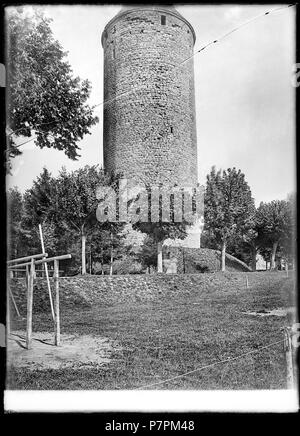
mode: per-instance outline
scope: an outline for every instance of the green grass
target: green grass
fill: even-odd
[[[134,389],[174,377],[203,366],[235,357],[282,339],[281,327],[290,323],[287,317],[259,317],[247,315],[241,312],[292,306],[293,302],[294,277],[285,277],[283,271],[274,273],[248,273],[250,289],[245,290],[245,273],[213,274],[210,283],[201,292],[192,286],[189,295],[178,295],[172,299],[162,297],[154,301],[145,303],[116,304],[109,307],[101,307],[101,302],[88,309],[78,308],[62,310],[61,331],[68,334],[76,333],[107,337],[118,342],[121,348],[114,350],[110,363],[100,368],[84,369],[44,370],[10,369],[7,380],[7,389]],[[219,363],[213,366],[166,383],[151,387],[151,389],[183,389],[188,390],[223,389],[286,389],[286,378],[285,359],[282,342],[269,348],[258,351],[227,363]],[[49,314],[35,314],[33,329],[37,331],[53,331],[53,326]],[[24,321],[14,320],[14,329],[25,329]]]

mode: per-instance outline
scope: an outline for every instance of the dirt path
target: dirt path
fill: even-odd
[[[26,335],[25,331],[15,331],[10,334],[8,342],[7,359],[8,366],[21,367],[29,369],[59,369],[69,367],[77,368],[82,367],[90,367],[101,366],[111,360],[111,352],[118,346],[107,338],[87,335],[71,335],[61,334],[61,345],[58,347],[54,345],[54,334],[46,332],[33,332],[32,348],[27,351],[25,341]]]

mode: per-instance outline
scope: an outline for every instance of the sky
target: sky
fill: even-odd
[[[219,170],[234,167],[242,170],[249,185],[256,203],[286,198],[287,194],[296,190],[295,171],[295,89],[292,85],[292,69],[295,62],[295,8],[287,8],[258,18],[227,37],[219,43],[213,44],[194,56],[198,160],[198,180],[205,185],[206,177],[213,165]],[[101,44],[101,34],[108,21],[116,15],[121,6],[114,5],[104,6],[44,6],[43,10],[53,19],[51,26],[54,36],[68,53],[68,59],[76,76],[90,80],[92,87],[89,103],[93,105],[103,102],[103,50]],[[40,149],[31,142],[21,147],[23,154],[13,160],[12,175],[7,177],[7,187],[18,186],[22,192],[31,187],[33,181],[46,166],[55,177],[64,165],[69,172],[83,166],[103,163],[103,107],[99,106],[94,112],[101,120],[79,144],[81,157],[76,161],[69,160],[63,152],[52,149]],[[272,9],[277,9],[281,5],[220,5],[208,6],[175,4],[176,9],[192,24],[196,34],[195,52],[210,41],[217,39],[237,26]]]

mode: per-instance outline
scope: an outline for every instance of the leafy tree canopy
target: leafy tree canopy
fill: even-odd
[[[8,154],[10,158],[22,153],[19,148],[23,141],[17,146],[16,137],[30,137],[35,134],[35,144],[41,148],[45,147],[63,150],[69,158],[76,160],[79,148],[78,143],[89,131],[90,127],[98,122],[98,118],[93,115],[93,110],[87,103],[90,94],[91,86],[88,80],[81,81],[80,77],[73,77],[71,66],[66,59],[66,54],[58,41],[54,39],[50,25],[51,19],[45,17],[42,12],[36,11],[32,17],[21,7],[8,10],[7,17],[7,40],[8,104],[7,108],[8,126]]]
[[[295,200],[293,196],[289,196],[288,200],[274,200],[268,203],[261,202],[257,211],[257,222],[261,229],[264,236],[265,244],[264,258],[270,250],[271,252],[271,269],[275,269],[275,259],[276,253],[279,248],[283,257],[290,258],[294,256],[295,234]]]
[[[204,218],[205,226],[205,230],[209,230],[219,244],[231,238],[236,238],[238,234],[241,234],[252,228],[255,210],[254,201],[252,197],[250,188],[243,173],[235,168],[229,169],[222,173],[221,170],[217,171],[214,166],[207,178],[207,183],[205,195],[205,213]]]
[[[250,188],[243,173],[235,168],[229,169],[225,171],[217,171],[214,166],[207,178],[207,182],[204,203],[204,218],[206,237],[209,241],[215,240],[216,245],[222,249],[221,264],[222,271],[225,271],[225,251],[229,248],[229,244],[235,244],[238,239],[242,240],[243,236],[253,227],[253,223],[255,211],[255,207]]]
[[[293,228],[293,214],[291,204],[289,201],[283,200],[274,200],[269,203],[261,202],[258,209],[257,214],[257,220],[262,229],[264,233],[271,243],[276,242],[282,241],[291,235]]]
[[[23,199],[21,193],[16,186],[8,190],[7,195],[8,216],[9,220],[9,236],[8,240],[9,244],[9,257],[17,257],[19,250],[19,248],[22,243],[22,237],[23,235],[21,223],[23,211]]]

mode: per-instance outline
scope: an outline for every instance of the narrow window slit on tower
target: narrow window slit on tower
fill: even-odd
[[[173,127],[171,125],[170,129],[170,133],[173,134]]]
[[[165,25],[166,23],[166,16],[162,15],[161,18],[161,25]]]

